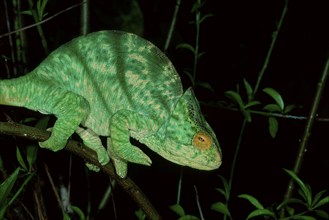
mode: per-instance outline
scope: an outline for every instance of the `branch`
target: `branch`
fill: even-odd
[[[103,172],[112,178],[128,193],[144,212],[148,219],[155,220],[161,219],[160,215],[155,209],[148,199],[138,186],[128,177],[123,179],[116,175],[115,170],[111,162],[104,166],[101,166],[98,161],[96,153],[87,147],[81,147],[82,144],[74,140],[70,140],[67,145],[64,149],[76,155],[86,161],[86,162],[94,164],[101,168]],[[50,132],[43,131],[39,129],[32,127],[19,124],[11,122],[0,122],[0,134],[23,137],[32,140],[40,141],[44,141],[48,139]]]

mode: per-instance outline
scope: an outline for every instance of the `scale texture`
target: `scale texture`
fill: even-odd
[[[198,102],[191,88],[183,92],[181,81],[174,67],[167,57],[155,46],[148,41],[133,34],[117,31],[100,31],[76,38],[60,47],[50,54],[41,64],[32,71],[24,76],[15,79],[5,80],[0,80],[0,104],[23,107],[46,114],[54,114],[57,119],[52,129],[50,138],[43,142],[39,143],[41,147],[56,151],[63,149],[71,135],[75,132],[81,137],[85,145],[96,151],[100,163],[104,165],[112,159],[118,175],[125,178],[127,171],[127,162],[150,165],[152,160],[138,148],[130,143],[131,136],[168,160],[178,164],[204,170],[212,170],[218,168],[221,164],[221,151],[216,137],[213,131],[202,115]],[[99,136],[107,136],[107,149],[103,146]]]

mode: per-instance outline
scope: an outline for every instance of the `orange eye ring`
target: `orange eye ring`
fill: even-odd
[[[212,145],[212,137],[207,133],[203,131],[199,131],[194,135],[193,140],[192,142],[195,147],[201,150],[205,150],[209,149]]]

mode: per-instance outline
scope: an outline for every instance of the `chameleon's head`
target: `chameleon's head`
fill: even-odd
[[[195,97],[191,88],[189,88],[179,100],[175,108],[170,117],[169,122],[164,130],[163,137],[164,137],[163,142],[157,151],[162,156],[168,160],[181,165],[203,170],[213,170],[218,168],[222,162],[222,154],[216,137],[213,131],[209,125],[205,120],[200,110],[199,104]]]

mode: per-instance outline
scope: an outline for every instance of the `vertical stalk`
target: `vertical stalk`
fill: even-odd
[[[196,34],[196,37],[194,51],[194,55],[193,72],[192,78],[193,88],[195,85],[196,75],[197,71],[197,67],[199,55],[199,44],[200,26],[200,19],[201,13],[199,9],[199,8],[201,4],[201,0],[197,0],[197,1],[199,5],[195,15]]]
[[[169,46],[172,36],[176,22],[179,9],[180,8],[181,0],[177,0],[176,3],[174,12],[172,20],[168,33],[164,47],[164,53],[166,53],[169,47]]]
[[[309,114],[304,132],[302,139],[300,143],[298,153],[295,162],[293,170],[295,173],[299,173],[300,170],[302,165],[303,159],[305,155],[307,148],[308,141],[311,135],[311,131],[313,126],[314,121],[315,121],[318,108],[321,98],[324,87],[329,74],[329,56],[328,56],[325,64],[324,69],[318,83],[317,84],[317,88],[313,103]],[[291,178],[286,189],[286,193],[283,199],[287,200],[292,197],[291,196],[293,191],[294,186],[294,182]],[[281,211],[281,215],[283,218],[284,214],[284,210]]]
[[[253,96],[254,94],[254,97],[257,92],[264,74],[266,70],[270,59],[272,54],[273,49],[276,43],[278,35],[283,23],[285,17],[287,12],[288,6],[288,0],[286,0],[285,3],[283,10],[281,14],[280,19],[277,25],[277,29],[273,32],[272,36],[272,40],[269,48],[266,55],[263,66],[258,75],[257,81],[255,86]]]
[[[88,0],[84,0],[81,6],[80,15],[80,34],[82,35],[86,35],[89,31],[89,15],[90,1]]]

